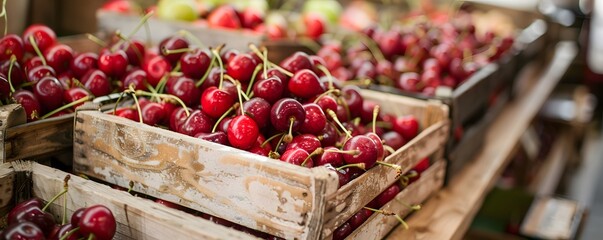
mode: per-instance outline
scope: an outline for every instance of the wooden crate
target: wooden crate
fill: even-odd
[[[413,212],[406,206],[424,203],[430,197],[438,191],[444,184],[446,166],[446,162],[442,159],[437,161],[424,172],[421,175],[420,179],[410,185],[397,194],[395,198],[382,207],[381,210],[396,213],[403,218]],[[399,221],[392,216],[385,216],[381,214],[373,214],[367,221],[350,234],[346,239],[362,240],[369,239],[382,239],[395,227],[399,225]],[[411,228],[414,226],[408,226]]]
[[[133,196],[126,192],[113,189],[107,186],[33,162],[27,161],[17,161],[0,165],[0,211],[4,217],[15,203],[34,197],[48,200],[58,193],[63,190],[63,183],[66,176],[70,175],[69,188],[67,195],[67,210],[69,217],[77,209],[97,204],[102,204],[111,210],[117,222],[117,229],[115,239],[190,239],[194,237],[200,239],[256,239],[253,236],[218,225],[204,219],[177,210],[171,209],[148,200]],[[58,220],[63,211],[63,201],[62,197],[54,202],[49,209]]]
[[[74,135],[74,171],[121,186],[128,186],[130,181],[135,182],[135,191],[177,203],[190,208],[229,220],[238,224],[285,238],[316,239],[326,236],[393,183],[398,176],[392,169],[378,165],[338,190],[338,175],[324,167],[305,168],[236,149],[135,122],[122,118],[96,111],[79,111],[76,116]],[[418,100],[363,89],[361,95],[380,104],[384,112],[397,115],[412,114],[417,117],[423,129],[420,134],[384,161],[402,166],[404,172],[408,171],[423,158],[440,154],[448,137],[447,107],[439,102]]]

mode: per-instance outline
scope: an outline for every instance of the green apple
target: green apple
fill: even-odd
[[[265,14],[268,9],[268,2],[265,0],[228,0],[227,2],[231,4],[234,8],[240,11],[242,11],[247,8],[255,8]]]
[[[160,0],[157,6],[157,17],[168,20],[185,21],[195,21],[198,17],[198,11],[197,4],[195,0]]]
[[[302,9],[303,13],[311,12],[323,14],[323,15],[329,24],[336,24],[342,12],[342,7],[340,3],[336,0],[310,0],[305,2]]]

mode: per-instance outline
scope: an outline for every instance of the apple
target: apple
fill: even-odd
[[[195,21],[198,17],[198,8],[197,4],[195,0],[160,0],[157,6],[157,17],[168,20],[185,21]]]

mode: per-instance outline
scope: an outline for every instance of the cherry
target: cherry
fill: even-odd
[[[8,212],[7,219],[8,223],[12,223],[17,222],[17,215],[22,214],[20,213],[31,207],[35,207],[42,208],[45,204],[42,199],[35,197],[28,200],[22,202],[15,205],[9,213]]]
[[[201,79],[203,76],[209,69],[212,57],[211,53],[206,50],[199,49],[195,49],[194,51],[187,52],[182,55],[180,59],[180,64],[182,73],[186,76],[193,79]]]
[[[397,82],[397,84],[398,88],[409,91],[416,92],[420,90],[421,88],[420,86],[416,86],[419,84],[420,80],[420,75],[415,72],[407,72],[402,74],[401,74]]]
[[[250,29],[252,29],[256,27],[264,22],[264,17],[262,13],[258,10],[257,9],[252,7],[249,7],[244,10],[243,11],[241,15],[241,21],[242,27]]]
[[[61,83],[55,77],[47,76],[41,79],[34,85],[33,92],[36,97],[39,101],[42,106],[46,111],[50,111],[55,109],[61,106],[63,101],[63,87]]]
[[[284,131],[291,128],[291,131],[297,131],[301,126],[305,120],[305,112],[302,105],[296,100],[291,98],[284,98],[279,100],[272,106],[270,118],[272,124],[275,129],[279,131]]]
[[[30,41],[30,36],[32,36],[35,43],[38,47],[41,52],[44,52],[48,48],[55,44],[57,40],[56,39],[56,35],[54,31],[50,28],[46,26],[39,24],[31,24],[23,33],[23,41],[25,50],[30,53],[34,53],[34,49]]]
[[[284,59],[279,65],[283,68],[292,73],[295,73],[300,70],[305,69],[312,69],[313,65],[309,57],[306,53],[298,51],[299,52],[296,52],[292,55]]]
[[[20,208],[20,211],[13,215],[14,218],[8,220],[8,224],[13,224],[21,222],[30,222],[34,224],[42,230],[42,231],[46,236],[52,230],[55,225],[53,216],[49,213],[43,211],[41,207],[34,204],[32,204],[25,207]]]
[[[195,85],[195,81],[187,77],[183,76],[175,79],[171,78],[167,81],[173,81],[173,83],[169,84],[166,90],[167,93],[175,96],[179,98],[183,101],[185,105],[192,107],[199,105],[199,102],[201,93],[199,89]]]
[[[309,13],[304,14],[302,18],[305,28],[305,35],[314,40],[317,40],[324,32],[325,34],[327,24],[322,14],[309,12]]]
[[[145,55],[146,51],[144,44],[140,41],[135,39],[130,39],[129,41],[125,42],[122,48],[123,49],[125,49],[125,52],[130,65],[135,66],[139,66],[142,62]]]
[[[314,167],[313,162],[310,158],[310,154],[306,151],[302,149],[298,148],[294,148],[296,149],[290,149],[286,150],[282,156],[280,158],[281,161],[287,162],[296,165],[300,166],[304,164],[303,166],[310,168]]]
[[[373,101],[367,100],[365,101],[363,101],[362,109],[360,115],[362,123],[368,123],[372,122],[373,115],[375,107],[377,106],[377,103]],[[379,118],[377,115],[377,119]]]
[[[334,167],[339,167],[343,165],[344,164],[342,152],[341,154],[338,149],[334,147],[331,146],[329,147],[324,148],[324,153],[316,160],[316,164],[314,165],[320,166],[329,164]]]
[[[245,109],[245,113],[253,119],[257,124],[258,128],[263,128],[267,126],[269,122],[271,107],[270,103],[263,99],[264,98],[255,97],[243,103],[243,109]]]
[[[367,213],[366,209],[363,208],[351,217],[348,221],[353,229],[356,229],[362,225],[370,216],[370,214],[368,215],[366,214],[371,213],[369,209]]]
[[[320,106],[323,111],[323,113],[328,111],[329,110],[336,112],[337,110],[338,105],[337,102],[334,97],[333,97],[329,95],[325,95],[321,96],[314,101],[316,104]],[[328,116],[327,116],[328,118],[330,117]]]
[[[116,224],[115,219],[111,211],[107,207],[100,205],[94,205],[87,208],[83,212],[78,224],[79,230],[82,236],[88,236],[93,233],[94,239],[103,240],[108,240],[112,239],[115,234],[116,228]]]
[[[259,134],[259,128],[255,121],[250,117],[245,115],[241,115],[232,119],[229,125],[227,133],[228,135],[228,139],[232,146],[241,149],[245,150],[251,148],[255,142]]]
[[[252,76],[254,71],[258,64],[250,54],[244,53],[236,56],[229,60],[226,66],[226,73],[235,79],[243,83],[249,82]]]
[[[343,62],[342,57],[339,53],[331,48],[326,47],[322,47],[317,53],[318,56],[322,58],[325,62],[325,67],[330,71],[334,71],[339,68],[343,66]]]
[[[421,173],[428,169],[430,165],[429,158],[426,157],[420,161],[419,162],[413,169],[419,173]]]
[[[108,95],[111,91],[111,84],[104,72],[96,69],[90,70],[87,74],[82,77],[82,82],[87,89],[95,96],[103,96]]]
[[[264,99],[270,103],[274,103],[282,97],[284,91],[284,87],[282,81],[277,77],[273,76],[259,81],[254,84],[253,89],[254,96],[259,97]]]
[[[80,78],[86,74],[89,70],[98,68],[97,67],[98,56],[96,53],[90,52],[86,52],[80,54],[76,56],[71,60],[69,70],[70,68],[76,78]]]
[[[0,73],[5,74],[3,75],[7,77],[6,80],[8,81],[9,74],[9,70],[11,71],[10,76],[10,80],[12,84],[14,87],[18,86],[26,80],[25,74],[21,66],[18,62],[12,62],[12,70],[10,70],[11,65],[11,61],[6,61],[0,64]]]
[[[143,62],[141,67],[147,74],[147,82],[154,87],[159,83],[162,78],[172,70],[172,66],[163,56],[159,55],[151,56],[152,55],[147,55]]]
[[[100,52],[97,64],[99,69],[104,72],[107,76],[119,78],[125,75],[128,65],[128,61],[126,53],[122,50],[116,50],[112,52],[107,49],[105,49]]]
[[[213,125],[213,120],[201,110],[194,110],[182,124],[179,128],[179,132],[186,135],[193,136],[200,133],[210,133]]]
[[[317,137],[311,134],[300,134],[302,135],[295,136],[292,140],[287,146],[286,150],[295,149],[299,148],[304,150],[309,153],[310,153],[314,152],[317,148],[321,147],[321,143]]]
[[[228,49],[224,51],[223,51],[220,56],[223,62],[227,63],[233,59],[235,57],[241,53],[238,50],[234,49]]]
[[[295,96],[303,98],[310,98],[319,94],[323,93],[325,90],[318,77],[314,72],[308,69],[301,69],[295,73],[288,83],[288,90]]]
[[[361,95],[360,94],[360,89],[356,86],[346,86],[341,89],[342,96],[346,103],[350,114],[353,118],[354,117],[360,116],[359,115],[362,110],[363,103],[363,99]]]
[[[57,232],[50,237],[49,240],[57,240],[61,239],[70,240],[76,240],[81,238],[84,237],[80,235],[78,230],[77,230],[66,238],[63,238],[65,235],[76,228],[77,227],[70,223],[67,223],[67,224],[60,226]]]
[[[17,62],[21,62],[23,58],[24,54],[24,44],[21,38],[14,34],[9,34],[0,39],[0,62],[6,61],[10,61],[11,56],[15,56]]]
[[[30,58],[26,60],[25,59],[24,68],[25,72],[30,72],[28,71],[38,66],[44,65],[44,64],[42,60],[39,56],[34,56]]]
[[[229,108],[231,108],[236,101],[235,96],[225,90],[214,87],[208,87],[203,93],[201,97],[201,103],[202,109],[207,115],[211,117],[218,118],[224,114]]]
[[[395,183],[389,187],[375,198],[376,207],[379,208],[383,207],[386,204],[396,197],[396,196],[401,190],[398,184],[396,183]]]
[[[261,134],[260,134],[257,139],[253,146],[248,150],[249,152],[268,157],[270,153],[272,148],[270,143],[269,142],[263,143],[266,141],[265,137]]]
[[[414,116],[410,115],[406,115],[408,116],[398,116],[393,124],[393,130],[399,133],[404,139],[404,140],[409,141],[412,139],[418,134],[419,130],[419,125],[417,120]]]
[[[56,44],[46,49],[43,53],[48,65],[52,67],[57,73],[61,73],[69,69],[71,60],[72,61],[74,53],[72,48],[64,44]]]
[[[160,52],[163,57],[173,66],[176,64],[184,53],[182,52],[169,52],[176,50],[185,49],[189,47],[189,44],[187,40],[181,36],[177,35],[173,35],[161,41],[159,45]]]
[[[352,150],[356,150],[358,154],[344,154],[344,160],[346,164],[365,163],[366,168],[370,168],[376,163],[378,155],[377,147],[372,139],[366,136],[359,135],[353,137],[346,142],[343,147],[343,150],[347,151]]]
[[[170,208],[178,210],[183,210],[185,209],[181,206],[172,202],[166,201],[167,200],[157,199],[156,198],[155,202],[167,207]]]
[[[220,131],[216,131],[218,132],[210,133],[199,133],[194,136],[197,138],[199,138],[208,141],[224,145],[229,145],[227,133]]]
[[[463,80],[468,77],[468,73],[465,70],[463,64],[463,60],[460,58],[453,58],[450,62],[450,63],[448,71],[451,76],[459,80]]]
[[[222,119],[223,120],[218,123],[218,130],[223,132],[227,132],[230,123],[234,117],[234,116],[230,117],[226,117]]]
[[[376,133],[370,132],[368,133],[366,133],[365,136],[369,137],[375,144],[377,152],[377,161],[381,161],[383,160],[385,156],[385,152],[383,144],[381,139]]]
[[[375,79],[377,76],[377,70],[375,65],[369,61],[364,61],[356,70],[355,74],[357,78],[362,79]]]
[[[41,65],[33,68],[27,72],[27,78],[28,82],[35,83],[39,81],[42,78],[46,76],[56,76],[56,71],[55,73],[54,69],[49,66],[45,65]]]
[[[74,87],[64,91],[63,96],[63,101],[68,104],[69,103],[76,101],[85,97],[90,96],[90,93],[84,89],[79,87]],[[73,106],[73,109],[75,109],[83,104],[83,103]]]
[[[213,10],[207,17],[208,23],[211,27],[237,29],[241,28],[241,21],[235,9],[231,5],[224,4]]]
[[[327,123],[324,129],[319,136],[321,140],[322,146],[334,146],[338,140],[339,136],[336,129],[331,123]]]
[[[345,223],[338,227],[333,233],[333,240],[342,240],[344,239],[353,232],[353,229],[350,223],[349,222],[345,222]]]
[[[304,110],[306,115],[305,119],[302,125],[299,130],[303,133],[307,133],[311,134],[318,135],[324,130],[327,120],[325,115],[320,106],[314,103],[308,103],[303,105]]]
[[[154,126],[160,123],[168,116],[163,106],[158,103],[152,102],[151,102],[141,107],[141,111],[143,123],[147,124],[148,125]]]
[[[182,107],[178,107],[170,114],[169,123],[169,129],[176,132],[180,132],[179,129],[182,124],[186,121],[187,117],[185,109]],[[189,111],[193,111],[191,110],[189,109]]]
[[[402,135],[394,131],[390,131],[383,134],[382,139],[383,140],[385,145],[389,146],[393,149],[398,149],[405,145],[407,143],[406,142],[402,136]]]
[[[146,90],[147,88],[145,85],[147,77],[147,73],[144,71],[140,69],[135,69],[127,74],[123,79],[122,82],[122,90],[126,90],[127,89],[132,85],[134,90]]]
[[[388,60],[380,60],[375,67],[375,68],[377,75],[383,76],[391,80],[396,79],[397,74],[396,73],[392,62]]]
[[[212,86],[218,86],[220,81],[220,75],[225,72],[225,70],[219,67],[215,67],[211,69],[210,69],[207,77],[199,87],[202,91]]]
[[[25,110],[27,117],[28,122],[36,120],[41,116],[42,112],[40,103],[36,96],[31,92],[27,90],[22,89],[14,92],[12,96],[14,102],[20,104]]]
[[[0,238],[10,240],[16,239],[39,240],[44,240],[45,236],[44,232],[37,226],[33,223],[25,221],[26,222],[18,222],[10,225],[4,229],[1,233]]]

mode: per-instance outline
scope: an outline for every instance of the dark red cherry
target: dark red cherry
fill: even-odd
[[[168,116],[165,110],[162,105],[158,103],[152,102],[147,104],[143,107],[141,109],[142,118],[144,123],[148,125],[154,126],[162,122]]]
[[[224,63],[228,63],[230,61],[235,57],[241,53],[238,50],[234,49],[227,49],[221,53],[221,58]]]
[[[178,61],[184,53],[181,52],[177,53],[170,53],[166,52],[166,50],[170,51],[189,48],[189,44],[187,40],[181,36],[177,35],[172,36],[167,38],[161,41],[159,45],[159,49],[162,56],[174,67]]]
[[[153,202],[155,202],[162,205],[167,207],[170,208],[178,210],[183,210],[185,209],[181,206],[175,203],[160,199],[157,199]]]
[[[9,34],[0,39],[0,62],[9,61],[11,56],[15,56],[17,62],[21,62],[23,60],[24,52],[24,44],[21,38],[14,34]]]
[[[224,145],[229,145],[227,133],[220,131],[216,131],[218,132],[210,133],[199,133],[194,136],[194,137],[202,139],[208,141]]]
[[[259,134],[259,128],[256,123],[251,117],[245,115],[241,115],[233,118],[229,125],[227,133],[228,135],[228,139],[232,146],[241,149],[245,150],[251,148],[255,142]]]
[[[48,112],[57,108],[61,106],[63,102],[63,87],[61,83],[54,77],[48,76],[41,79],[35,84],[33,88],[33,92],[36,97],[39,101],[43,108]]]
[[[381,36],[381,37],[378,42],[377,42],[383,54],[386,58],[390,59],[395,55],[403,54],[404,53],[404,49],[402,43],[402,38],[401,34],[397,31],[393,30],[385,32]]]
[[[329,95],[323,95],[325,96],[321,96],[318,100],[315,101],[317,105],[319,105],[323,111],[323,113],[326,113],[328,109],[335,112],[337,111],[337,107],[338,105],[336,99]],[[331,119],[330,116],[327,115],[327,119]]]
[[[72,48],[64,44],[56,44],[46,49],[43,53],[48,65],[52,67],[57,73],[62,73],[70,68],[70,64],[73,58],[74,52]]]
[[[349,112],[352,117],[356,117],[360,115],[360,113],[362,110],[363,103],[363,99],[361,95],[360,94],[360,90],[357,86],[353,86],[349,85],[351,86],[346,86],[341,89],[343,99],[344,99],[347,105]]]
[[[114,115],[128,119],[132,120],[133,121],[139,122],[139,117],[138,112],[136,109],[128,107],[124,107],[124,108],[117,108]]]
[[[353,228],[352,228],[350,223],[349,222],[345,222],[345,223],[338,227],[333,233],[333,240],[342,240],[344,239],[353,232]]]
[[[267,126],[270,121],[270,117],[271,105],[267,101],[262,98],[255,97],[243,103],[243,107],[245,114],[251,117],[257,124],[258,128],[263,128]]]
[[[367,215],[367,213],[364,208],[363,208],[351,217],[348,221],[353,229],[355,229],[359,227],[368,219],[370,215]]]
[[[233,116],[229,117],[226,117],[219,122],[218,125],[218,130],[223,132],[227,132],[230,122],[235,117]]]
[[[339,138],[339,136],[336,129],[333,124],[329,123],[327,123],[324,129],[319,136],[321,137],[321,140],[322,146],[334,146],[337,141]]]
[[[218,67],[215,67],[211,69],[210,68],[208,76],[199,88],[203,91],[208,88],[212,86],[218,87],[220,80],[220,73],[223,72],[224,72],[224,70]]]
[[[32,69],[38,66],[44,65],[43,62],[40,57],[36,56],[33,56],[25,61],[24,65],[24,69],[26,73],[27,73]]]
[[[278,99],[282,98],[284,87],[282,82],[279,78],[275,77],[270,77],[259,81],[254,84],[253,89],[254,96],[259,97],[264,99],[270,103],[275,103]]]
[[[33,93],[27,90],[22,89],[14,92],[12,95],[14,102],[20,104],[25,110],[27,116],[28,122],[39,119],[42,115],[41,105],[40,105],[39,101]]]
[[[170,64],[163,56],[159,55],[154,56],[148,55],[143,62],[141,67],[147,74],[147,82],[155,88],[162,78],[172,70],[172,66]]]
[[[241,28],[241,22],[239,17],[235,9],[231,6],[227,4],[224,4],[215,9],[211,11],[207,18],[209,25],[213,27],[222,28],[237,29]]]
[[[41,52],[43,52],[50,47],[56,43],[56,35],[54,31],[50,28],[46,26],[39,24],[33,24],[28,27],[23,33],[23,40],[24,46],[26,51],[30,53],[35,54],[34,49],[30,41],[30,36],[33,36],[33,39],[36,44]]]
[[[292,130],[297,131],[301,126],[305,120],[305,112],[302,105],[296,100],[291,98],[284,98],[279,100],[272,106],[270,118],[271,118],[271,122],[274,128],[279,131],[288,131],[292,122]]]
[[[105,73],[99,70],[95,69],[90,71],[82,77],[82,82],[87,89],[95,96],[103,96],[108,95],[111,91],[111,84],[108,78]]]
[[[125,43],[124,44],[122,48],[125,52],[130,65],[135,66],[139,66],[142,62],[144,58],[146,51],[144,44],[140,41],[135,39],[131,39]]]
[[[295,73],[300,70],[305,69],[313,69],[313,65],[309,57],[306,53],[298,51],[292,55],[283,60],[279,65],[288,71],[292,73]]]
[[[112,52],[106,49],[100,52],[97,64],[99,69],[104,72],[107,76],[112,77],[120,78],[125,75],[128,65],[128,61],[126,53],[122,50],[117,50]]]
[[[55,225],[55,222],[53,217],[50,213],[42,211],[42,208],[38,206],[32,204],[27,207],[21,208],[21,211],[15,214],[13,219],[8,219],[8,224],[13,224],[21,222],[30,222],[34,224],[40,228],[45,235],[47,235],[51,232]]]
[[[252,7],[247,7],[241,14],[241,21],[242,27],[252,29],[256,27],[264,22],[264,17],[262,12],[257,9]]]
[[[210,87],[204,91],[201,97],[201,103],[202,109],[207,115],[211,117],[218,118],[224,114],[229,108],[231,108],[236,101],[235,95],[233,95],[225,90],[214,87]]]
[[[14,240],[42,240],[46,239],[43,231],[37,226],[33,223],[25,221],[26,222],[18,222],[10,225],[0,233],[0,239]]]
[[[78,225],[80,229],[79,231],[82,236],[88,236],[93,233],[94,239],[103,240],[110,240],[114,237],[116,230],[116,222],[114,217],[111,211],[107,207],[100,205],[94,205],[87,208],[84,211]]]
[[[71,223],[67,223],[67,224],[60,226],[56,234],[49,238],[47,239],[52,240],[59,240],[69,232],[76,228],[76,226],[73,226]],[[75,232],[63,239],[68,240],[76,240],[84,237],[78,233],[80,232],[76,230],[76,232]]]
[[[98,55],[96,53],[90,52],[87,52],[79,54],[72,59],[70,63],[70,68],[76,78],[80,78],[88,72],[89,70],[97,68]]]
[[[306,115],[304,122],[300,128],[299,131],[303,133],[307,133],[311,134],[318,135],[323,131],[327,122],[327,119],[325,115],[320,106],[314,103],[308,103],[303,105],[304,110]]]
[[[310,98],[315,96],[324,92],[325,90],[318,77],[312,70],[306,69],[298,70],[289,81],[288,84],[288,89],[290,93],[297,97],[304,98]]]
[[[359,154],[344,154],[344,161],[348,164],[360,163],[364,163],[367,169],[372,167],[376,163],[378,155],[376,147],[374,142],[371,138],[361,135],[355,136],[348,140],[343,146],[343,150],[347,151],[352,150],[357,150]]]
[[[385,156],[385,152],[383,144],[381,139],[377,134],[372,132],[369,132],[364,135],[368,137],[375,143],[375,144],[377,152],[377,161],[381,161],[383,160]]]
[[[18,62],[13,62],[12,71],[11,69],[10,79],[13,86],[16,87],[18,86],[25,81],[26,81],[25,73]],[[0,73],[4,74],[5,78],[6,76],[8,82],[9,72],[9,71],[11,63],[10,61],[6,61],[0,64]]]
[[[412,139],[418,134],[419,130],[419,125],[418,121],[415,117],[411,115],[406,115],[408,116],[398,116],[393,124],[393,130],[399,133],[406,141],[410,141]]]
[[[35,197],[28,200],[22,202],[15,205],[8,214],[6,219],[10,225],[10,223],[18,222],[17,221],[17,215],[19,215],[24,211],[29,208],[33,206],[37,207],[41,209],[45,204],[43,200],[39,198]]]
[[[330,164],[331,166],[338,167],[342,166],[344,163],[342,154],[337,151],[341,151],[333,146],[324,148],[324,152],[316,161],[316,165],[320,166]]]
[[[188,106],[192,107],[196,107],[199,103],[201,93],[199,89],[195,85],[195,81],[187,77],[183,76],[182,77],[174,78],[170,79],[170,81],[174,81],[170,86],[166,88],[166,92],[179,98]]]
[[[389,187],[383,192],[376,197],[375,200],[378,208],[380,208],[395,198],[396,196],[401,190],[398,184],[396,183],[395,183]]]
[[[123,78],[122,83],[122,90],[124,90],[128,89],[131,84],[135,90],[146,90],[147,88],[145,84],[146,82],[147,77],[147,73],[141,69],[137,69],[130,72]]]
[[[42,78],[46,76],[56,76],[56,72],[50,66],[44,65],[34,67],[27,72],[27,81],[30,82],[35,83],[39,81]]]
[[[292,141],[288,144],[286,150],[294,149],[298,148],[303,149],[307,152],[310,153],[314,152],[317,148],[321,147],[321,143],[317,137],[311,134],[300,134],[302,135],[295,136]]]
[[[283,155],[280,158],[281,161],[287,162],[296,165],[300,166],[305,162],[304,166],[310,168],[314,166],[313,163],[312,159],[308,159],[309,155],[309,153],[308,152],[304,150],[299,148],[294,148],[296,149],[290,149],[285,151]]]
[[[169,119],[169,129],[176,132],[180,132],[179,129],[182,124],[186,121],[187,117],[185,109],[182,107],[177,107],[176,109],[171,112]],[[193,111],[190,108],[189,111]]]
[[[249,152],[268,157],[270,152],[272,149],[272,147],[270,143],[268,142],[262,146],[265,140],[266,141],[265,137],[261,134],[260,134],[257,139],[256,141],[250,149],[248,149]]]
[[[428,169],[430,165],[430,162],[428,156],[420,161],[419,162],[413,169],[419,173],[421,173]]]
[[[226,73],[230,76],[242,82],[249,82],[258,63],[256,62],[250,54],[244,53],[236,56],[227,63],[226,68]]]
[[[186,76],[193,79],[198,80],[202,78],[209,69],[211,61],[212,54],[206,50],[198,49],[194,49],[196,50],[190,52],[184,53],[180,59],[180,64],[182,73]]]
[[[210,117],[200,110],[196,110],[191,112],[190,116],[185,120],[179,128],[179,132],[186,135],[193,136],[200,133],[210,133],[213,126],[213,121]]]

